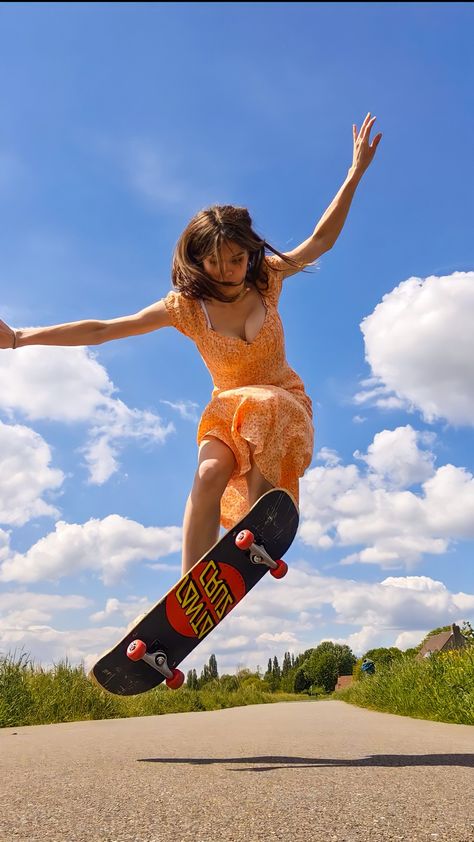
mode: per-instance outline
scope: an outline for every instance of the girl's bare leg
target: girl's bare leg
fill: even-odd
[[[220,511],[220,501],[226,487],[235,467],[235,458],[231,450],[225,443],[214,437],[209,437],[200,444],[198,468],[195,475],[193,487],[186,504],[183,527],[182,576],[186,573],[207,551],[219,539]]]
[[[271,490],[273,487],[262,475],[252,458],[251,460],[251,469],[246,475],[249,500],[249,507],[251,508],[258,499],[267,491]],[[252,456],[255,449],[255,445],[250,445]]]

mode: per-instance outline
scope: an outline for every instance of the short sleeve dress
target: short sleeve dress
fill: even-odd
[[[213,436],[224,442],[233,452],[237,464],[221,500],[221,525],[228,530],[245,515],[249,508],[246,474],[251,468],[251,444],[254,448],[253,458],[262,474],[272,486],[287,489],[299,501],[299,480],[311,462],[314,436],[312,404],[301,379],[287,363],[283,328],[278,311],[278,303],[284,275],[274,267],[271,256],[266,258],[269,288],[261,294],[266,310],[265,320],[255,339],[250,343],[240,338],[223,336],[212,329],[200,300],[187,298],[177,291],[169,292],[164,301],[173,326],[194,341],[213,381],[212,396],[201,417],[197,432],[198,446],[207,436]]]

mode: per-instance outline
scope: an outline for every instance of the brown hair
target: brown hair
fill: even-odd
[[[275,249],[255,232],[252,227],[252,220],[246,208],[227,205],[215,205],[197,213],[191,220],[178,240],[173,257],[172,270],[172,283],[185,296],[191,298],[213,298],[223,301],[232,301],[221,292],[204,271],[202,263],[205,258],[214,253],[220,266],[219,248],[230,240],[249,252],[249,260],[246,281],[261,290],[268,290],[268,277],[265,259],[265,248],[279,256],[292,266],[298,265]]]

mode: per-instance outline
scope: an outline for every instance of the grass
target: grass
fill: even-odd
[[[227,689],[215,678],[198,691],[183,687],[176,691],[171,691],[163,685],[145,694],[131,697],[112,696],[96,686],[88,679],[82,666],[74,667],[65,662],[60,663],[50,670],[45,670],[34,665],[25,653],[0,658],[0,727],[11,727],[83,720],[132,717],[191,711],[213,710],[238,706],[296,700],[302,697],[291,694],[272,693],[254,683],[236,682],[239,686],[234,689]]]
[[[100,689],[88,679],[82,666],[74,667],[64,661],[48,671],[36,666],[25,653],[0,657],[0,727],[11,727],[83,720],[132,717],[191,711],[206,711],[238,706],[286,701],[306,700],[308,695],[270,692],[264,682],[256,678],[240,680],[236,677],[211,680],[198,691],[185,686],[176,691],[171,691],[163,685],[148,693],[132,697],[113,696]],[[392,662],[391,666],[378,668],[376,674],[355,682],[352,687],[337,693],[333,697],[365,708],[418,718],[453,723],[474,725],[474,645],[464,650],[435,654],[431,658],[420,661],[407,657]]]
[[[334,697],[362,707],[385,712],[430,720],[461,724],[474,725],[474,646],[465,649],[433,654],[430,658],[419,661],[408,657],[392,662],[390,667],[378,668],[376,674],[355,682],[350,688],[338,692]]]

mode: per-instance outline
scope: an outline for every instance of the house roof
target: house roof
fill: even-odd
[[[452,624],[451,629],[429,637],[422,646],[417,657],[422,657],[431,652],[441,651],[448,642],[453,643],[455,648],[460,648],[467,645],[467,640],[461,632],[459,628],[456,624]]]

